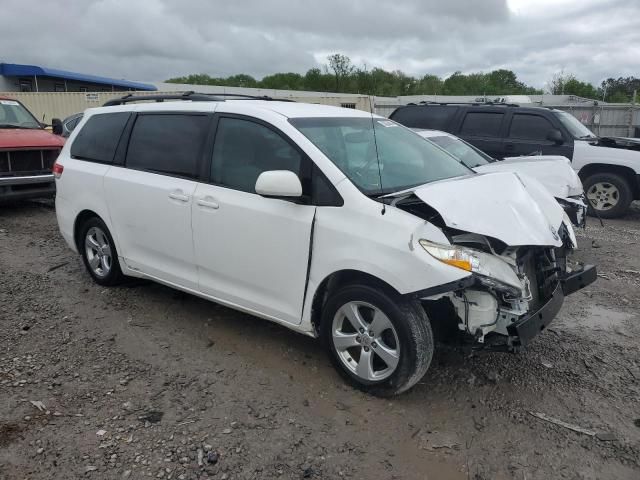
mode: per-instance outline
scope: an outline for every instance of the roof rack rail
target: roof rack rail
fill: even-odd
[[[490,106],[499,106],[518,107],[521,105],[512,103],[490,102],[447,102],[425,101],[420,101],[418,104],[411,102],[406,105],[416,106],[439,105],[460,105],[483,106],[485,105]]]
[[[215,97],[210,95],[196,93],[192,91],[188,91],[180,94],[168,94],[146,95],[138,95],[128,94],[120,98],[110,100],[104,103],[103,106],[110,106],[121,105],[133,102],[144,101],[149,101],[162,102],[166,100],[202,101],[223,101],[224,99]]]
[[[231,99],[244,100],[258,100],[271,101],[292,102],[296,101],[289,99],[279,99],[264,95],[265,96],[258,96],[245,94],[223,93],[213,93],[209,94],[202,94],[205,95],[212,95],[218,97],[230,97]]]
[[[198,101],[224,101],[228,97],[232,99],[243,100],[256,100],[273,101],[294,102],[294,100],[286,99],[277,99],[267,96],[257,96],[240,94],[226,93],[199,93],[191,91],[181,93],[173,94],[139,95],[128,94],[120,98],[110,100],[104,103],[103,106],[110,106],[121,105],[133,102],[144,101],[148,101],[163,102],[167,100]]]

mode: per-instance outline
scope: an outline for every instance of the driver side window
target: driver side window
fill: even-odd
[[[302,161],[301,154],[276,132],[258,123],[248,120],[238,118],[222,117],[219,121],[216,134],[211,165],[211,179],[214,184],[254,194],[257,177],[263,172],[273,170],[289,170],[300,176]]]

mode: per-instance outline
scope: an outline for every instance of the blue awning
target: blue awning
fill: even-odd
[[[18,77],[48,77],[89,83],[100,84],[131,89],[149,91],[153,91],[158,90],[154,85],[120,79],[116,79],[61,70],[31,65],[0,63],[0,75]]]

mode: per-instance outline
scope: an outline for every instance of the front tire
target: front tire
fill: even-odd
[[[114,241],[107,227],[103,221],[97,217],[92,217],[85,221],[80,230],[79,245],[84,264],[90,274],[96,283],[105,286],[110,286],[119,284],[124,280],[124,276],[119,265],[118,256]]]
[[[349,285],[341,288],[331,295],[323,308],[321,326],[321,334],[335,368],[354,386],[364,391],[381,396],[390,396],[402,393],[410,388],[422,378],[428,369],[433,355],[434,346],[432,331],[426,313],[417,299],[408,299],[400,295],[367,285]]]
[[[589,205],[588,213],[592,216],[598,216],[604,218],[616,218],[624,215],[633,199],[633,195],[631,187],[625,178],[619,175],[611,173],[597,173],[588,177],[584,183],[584,188]]]

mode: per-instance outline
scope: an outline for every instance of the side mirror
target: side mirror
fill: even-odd
[[[255,186],[256,193],[262,196],[274,198],[298,198],[302,196],[302,186],[299,178],[294,172],[286,170],[275,170],[262,172],[257,179]]]
[[[63,126],[62,121],[58,118],[53,118],[52,121],[52,130],[53,134],[58,135],[62,135],[63,131]]]
[[[562,144],[564,140],[563,141],[562,133],[557,129],[553,129],[548,132],[547,136],[547,140],[553,142],[557,145],[558,145]]]

